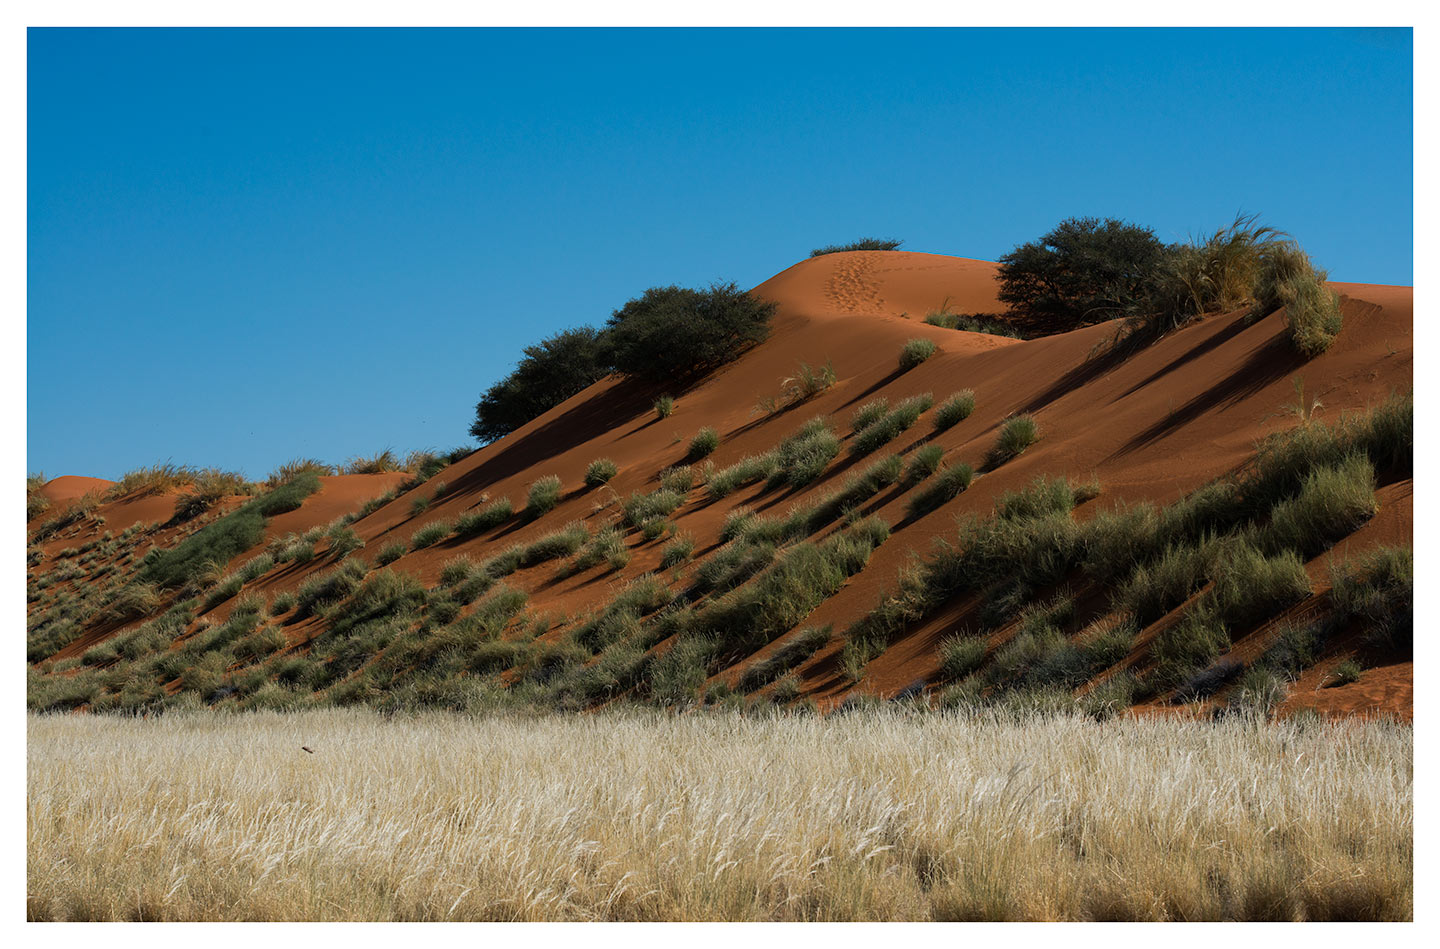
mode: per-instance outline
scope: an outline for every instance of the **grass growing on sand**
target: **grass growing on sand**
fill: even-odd
[[[1018,456],[1039,439],[1039,428],[1033,417],[1027,414],[1009,418],[1003,423],[994,445],[987,456],[987,462],[992,468]]]
[[[534,920],[1411,919],[1413,912],[1413,774],[1411,728],[1380,722],[1321,724],[1082,719],[953,714],[913,717],[879,708],[828,717],[713,713],[680,717],[624,711],[588,716],[397,716],[350,709],[281,714],[169,714],[151,719],[59,715],[28,718],[27,917],[32,920]]]
[[[924,362],[936,352],[937,347],[933,341],[921,338],[908,340],[902,349],[899,359],[899,368],[901,372],[909,371]]]
[[[618,474],[618,465],[612,460],[608,458],[601,458],[593,461],[587,467],[584,477],[584,484],[589,488],[595,488],[605,485]]]
[[[561,493],[561,482],[558,476],[550,475],[539,478],[530,485],[524,515],[527,520],[533,520],[553,510],[559,502]]]

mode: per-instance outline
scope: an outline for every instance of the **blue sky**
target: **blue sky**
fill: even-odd
[[[1168,241],[1227,223],[1242,209],[1292,233],[1338,281],[1412,283],[1412,56],[1409,30],[68,30],[31,30],[28,45],[28,470],[109,477],[161,460],[242,470],[256,478],[295,455],[339,462],[356,453],[465,445],[478,394],[512,367],[522,346],[567,326],[597,322],[650,285],[757,284],[823,245],[869,235],[904,238],[906,249],[992,259],[1073,215],[1116,216],[1149,225]]]

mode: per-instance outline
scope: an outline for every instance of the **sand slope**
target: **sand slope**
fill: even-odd
[[[974,415],[935,438],[949,461],[979,465],[1006,417],[1033,412],[1043,438],[1020,457],[978,478],[966,493],[922,518],[906,520],[904,492],[887,489],[865,508],[893,524],[893,537],[876,551],[868,566],[804,622],[841,630],[875,603],[909,559],[952,531],[956,515],[988,513],[997,497],[1042,475],[1097,476],[1104,494],[1076,512],[1078,519],[1123,500],[1169,502],[1246,462],[1261,437],[1296,424],[1294,377],[1303,380],[1305,399],[1320,398],[1322,418],[1358,411],[1412,385],[1412,288],[1338,283],[1346,324],[1331,351],[1306,363],[1291,351],[1279,313],[1249,324],[1239,312],[1200,320],[1119,363],[1087,358],[1116,331],[1112,323],[1027,342],[949,330],[921,323],[926,312],[945,306],[955,312],[996,312],[993,263],[908,252],[856,252],[804,260],[756,287],[754,293],[779,304],[770,339],[685,392],[612,379],[597,383],[503,439],[469,456],[355,524],[370,556],[435,521],[449,521],[496,498],[509,497],[519,511],[530,485],[543,476],[558,475],[565,489],[559,508],[528,525],[517,519],[467,542],[448,540],[401,558],[395,565],[432,586],[446,560],[463,553],[477,560],[580,520],[596,528],[611,521],[620,498],[657,487],[659,471],[683,461],[689,439],[702,427],[716,428],[722,443],[710,459],[718,468],[769,449],[814,416],[825,416],[848,441],[851,412],[868,400],[932,392],[937,402],[959,389],[975,390]],[[798,493],[749,487],[711,503],[699,487],[672,519],[696,539],[696,559],[716,548],[723,519],[741,504],[774,515],[840,486],[848,475],[890,452],[907,453],[930,437],[928,416],[884,450],[855,462],[844,450],[819,480]],[[603,604],[622,584],[658,567],[662,540],[647,543],[630,534],[631,563],[616,574],[601,567],[560,580],[553,563],[518,572],[506,581],[531,594],[530,614],[574,618]],[[888,696],[935,674],[937,645],[968,607],[958,604],[914,628],[871,666],[862,687]],[[266,538],[326,523],[405,479],[403,475],[333,477],[298,510],[273,519]],[[1409,664],[1365,674],[1377,684],[1360,701],[1341,689],[1314,691],[1313,706],[1348,710],[1379,708],[1409,714]],[[837,385],[803,405],[770,414],[756,406],[779,391],[801,362],[835,367]],[[1343,547],[1351,554],[1376,543],[1406,541],[1412,532],[1408,492]],[[805,691],[828,703],[850,688],[835,671],[838,637],[800,670]],[[330,565],[322,558],[303,567],[288,565],[255,583],[266,595],[293,588]],[[939,353],[909,373],[898,372],[899,349],[915,336],[935,341]],[[609,487],[587,491],[581,482],[588,463],[605,456],[621,469]],[[118,503],[101,508],[112,529],[153,516]],[[661,393],[677,398],[673,415],[657,421],[650,404]],[[98,479],[59,479],[53,501]],[[411,513],[414,500],[431,496],[440,481],[448,490],[421,514]],[[1322,562],[1311,565],[1318,594],[1328,582]],[[45,544],[47,554],[77,539],[65,536]],[[316,629],[290,630],[297,643]]]

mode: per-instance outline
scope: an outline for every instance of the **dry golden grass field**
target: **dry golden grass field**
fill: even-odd
[[[31,716],[28,725],[28,917],[33,920],[593,920],[1410,919],[1413,911],[1411,727],[1353,720],[1329,724],[1006,718],[883,710],[819,717],[635,713],[536,717],[382,716],[357,709],[292,714],[171,714],[148,720],[98,716]]]

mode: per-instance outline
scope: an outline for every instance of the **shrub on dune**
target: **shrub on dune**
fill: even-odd
[[[389,448],[377,454],[369,457],[358,456],[347,461],[342,470],[344,474],[375,474],[393,472],[402,470],[401,462]]]
[[[656,540],[674,527],[673,523],[661,517],[656,517],[643,521],[640,525],[640,532],[644,541],[648,542]]]
[[[527,520],[533,520],[551,511],[558,505],[561,493],[561,482],[558,476],[550,475],[539,478],[531,484],[527,498],[527,503],[523,513]]]
[[[1326,351],[1340,332],[1343,320],[1337,294],[1325,287],[1323,274],[1314,274],[1289,284],[1285,290],[1285,316],[1292,344],[1297,351],[1309,359]]]
[[[1084,487],[1073,484],[1065,477],[1051,478],[1043,475],[1037,477],[1028,485],[1018,491],[1007,491],[996,501],[995,510],[998,517],[1005,519],[1031,518],[1057,513],[1069,513],[1081,499],[1079,495]]]
[[[975,402],[974,393],[967,389],[954,393],[937,407],[932,420],[936,433],[947,430],[970,416],[974,410]]]
[[[359,586],[366,573],[364,566],[357,561],[347,561],[340,566],[324,574],[318,574],[306,580],[297,590],[296,618],[305,618],[325,606],[337,603],[351,595]]]
[[[660,473],[659,480],[663,489],[685,495],[693,488],[695,481],[694,469],[687,465],[683,465],[665,469]]]
[[[878,419],[858,430],[851,443],[850,450],[855,456],[869,454],[897,437],[912,426],[921,414],[932,406],[933,398],[929,392],[920,395],[909,397]]]
[[[598,531],[578,553],[569,566],[568,572],[572,574],[586,570],[605,562],[612,571],[621,569],[629,563],[630,556],[622,534],[613,527],[606,527]]]
[[[694,549],[694,539],[688,534],[679,534],[663,547],[661,553],[661,566],[668,569],[682,565],[691,559]]]
[[[432,545],[449,535],[452,529],[452,524],[444,520],[438,520],[425,525],[414,532],[411,537],[411,550],[419,550]]]
[[[1379,636],[1408,653],[1413,649],[1413,553],[1410,547],[1382,547],[1331,569],[1332,599],[1339,615],[1359,618],[1371,633]]]
[[[1031,324],[1051,330],[1069,330],[1124,315],[1147,297],[1149,278],[1163,265],[1168,249],[1156,237],[1152,229],[1114,219],[1069,218],[1037,240],[1020,245],[999,259],[997,273],[1000,286],[998,297],[1015,314]]]
[[[901,372],[909,371],[924,362],[934,354],[937,348],[933,341],[921,338],[909,340],[903,347],[899,360],[899,368]]]
[[[1252,318],[1263,316],[1283,307],[1291,340],[1296,350],[1308,358],[1318,355],[1327,349],[1341,328],[1342,320],[1337,294],[1325,287],[1326,271],[1315,268],[1308,255],[1293,241],[1282,241],[1264,249],[1260,255],[1260,266],[1254,289],[1255,304],[1251,311]]]
[[[889,410],[888,400],[883,397],[864,404],[853,413],[851,421],[852,432],[857,434],[864,429],[885,417]]]
[[[768,479],[772,487],[782,484],[792,487],[802,487],[817,479],[829,463],[840,452],[840,440],[822,419],[816,418],[805,424],[800,431],[781,442],[774,453],[775,469]]]
[[[838,379],[832,363],[828,360],[823,366],[813,367],[804,361],[800,361],[796,374],[781,381],[783,403],[787,405],[794,405],[808,400],[833,386]]]
[[[748,456],[735,464],[711,473],[706,480],[707,493],[711,499],[723,498],[740,487],[767,479],[776,471],[777,463],[773,452],[760,455]]]
[[[181,522],[192,519],[217,505],[220,501],[229,496],[253,494],[256,489],[241,474],[208,467],[192,473],[189,491],[184,491],[177,497],[174,510],[174,521]]]
[[[944,448],[936,444],[931,444],[920,447],[911,457],[909,464],[905,469],[904,478],[905,483],[913,485],[924,481],[937,471],[944,453]]]
[[[288,482],[305,473],[310,473],[320,476],[332,476],[338,473],[336,467],[314,459],[306,458],[296,458],[281,465],[270,473],[267,478],[267,485],[272,488]]]
[[[924,318],[924,323],[947,329],[1013,338],[1021,338],[1019,333],[1014,327],[990,314],[984,315],[977,314],[973,315],[959,314],[946,311],[937,311],[929,314]]]
[[[976,671],[984,661],[987,651],[987,642],[983,636],[961,636],[957,635],[948,637],[941,641],[939,650],[941,673],[948,679],[959,680]]]
[[[134,495],[148,496],[176,490],[193,482],[198,472],[190,466],[180,466],[169,463],[164,463],[129,471],[106,490],[106,498],[113,499]]]
[[[801,628],[789,636],[764,659],[754,661],[742,672],[737,682],[737,689],[742,692],[752,692],[779,678],[811,657],[830,640],[831,626]]]
[[[1307,556],[1318,554],[1334,542],[1356,530],[1377,511],[1377,504],[1374,495],[1374,469],[1368,458],[1358,454],[1349,456],[1340,465],[1317,468],[1308,475],[1298,495],[1276,505],[1272,510],[1270,523],[1265,532],[1266,548],[1273,551],[1294,549]]]
[[[1034,417],[1027,414],[1012,417],[1003,424],[996,441],[987,458],[987,463],[993,467],[1017,457],[1039,438],[1039,429]]]
[[[1216,612],[1228,625],[1239,626],[1255,622],[1311,595],[1310,582],[1300,558],[1294,551],[1286,550],[1270,556],[1240,538],[1226,543],[1212,573],[1214,587],[1208,595],[1215,605]]]
[[[520,558],[521,566],[529,566],[549,560],[573,554],[580,549],[590,537],[589,529],[579,522],[568,525],[561,530],[544,536],[532,542],[523,549]]]
[[[663,486],[658,490],[644,494],[639,493],[633,494],[624,503],[622,509],[623,521],[627,526],[636,527],[653,518],[669,516],[684,503],[685,498],[681,492]]]
[[[652,406],[658,419],[664,419],[669,417],[673,412],[675,405],[675,399],[667,394],[656,399]]]
[[[916,492],[907,505],[907,512],[912,518],[922,516],[951,500],[968,488],[973,478],[973,469],[964,463],[942,468],[931,480]]]
[[[707,427],[701,429],[692,439],[689,445],[686,458],[691,461],[701,460],[713,452],[719,445],[720,439],[718,434],[714,428]]]
[[[1259,224],[1256,216],[1239,216],[1230,226],[1218,229],[1207,237],[1169,247],[1153,272],[1147,276],[1144,298],[1134,303],[1116,341],[1127,346],[1147,344],[1203,314],[1235,310],[1252,301],[1265,258],[1287,243],[1281,231]]]
[[[618,474],[618,467],[615,462],[607,458],[601,458],[591,462],[587,468],[584,477],[584,484],[590,488],[596,488],[606,484]]]
[[[466,512],[457,519],[454,528],[456,536],[462,538],[471,537],[500,525],[510,518],[513,512],[512,504],[508,497],[502,497],[480,509]]]

